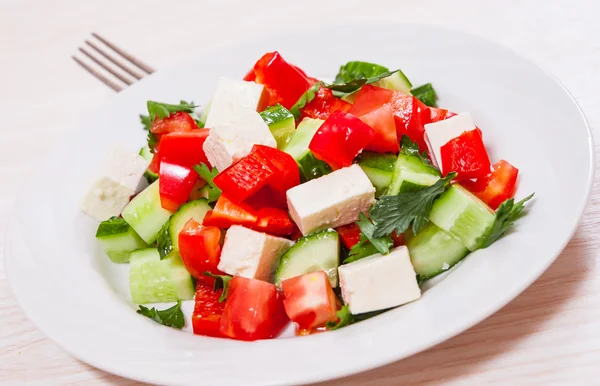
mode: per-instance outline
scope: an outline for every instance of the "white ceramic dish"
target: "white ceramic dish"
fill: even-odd
[[[51,338],[81,360],[112,373],[150,383],[177,385],[275,385],[307,383],[348,375],[404,358],[458,334],[498,310],[532,283],[557,257],[573,234],[588,199],[593,173],[592,137],[580,110],[566,90],[544,71],[506,48],[467,34],[424,26],[401,24],[354,25],[316,28],[225,48],[158,73],[115,96],[93,115],[85,116],[72,138],[52,155],[22,192],[11,217],[6,243],[6,267],[13,291],[29,317]],[[419,301],[341,330],[298,338],[291,337],[251,343],[200,337],[163,327],[134,313],[135,307],[127,301],[126,265],[114,266],[102,254],[93,237],[97,223],[79,212],[79,201],[112,144],[120,143],[136,151],[145,141],[136,115],[144,111],[145,100],[177,101],[181,99],[207,102],[219,76],[242,77],[261,54],[274,49],[315,77],[333,77],[339,65],[349,60],[367,60],[403,70],[415,84],[432,82],[440,96],[440,105],[457,112],[469,111],[483,131],[492,160],[506,159],[521,169],[517,198],[536,191],[528,216],[519,221],[517,228],[491,247],[474,253],[449,274],[426,291]],[[342,40],[349,30],[362,31]]]

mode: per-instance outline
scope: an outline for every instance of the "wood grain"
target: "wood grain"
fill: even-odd
[[[303,1],[302,6],[290,7],[288,3],[262,0],[250,2],[208,2],[182,1],[170,3],[154,0],[86,2],[61,0],[50,2],[0,2],[0,70],[0,99],[4,112],[0,130],[0,234],[4,233],[9,210],[23,180],[39,164],[78,114],[83,114],[113,93],[76,66],[69,57],[92,31],[97,31],[135,55],[159,68],[172,64],[192,53],[229,41],[273,32],[294,22],[304,28],[331,20],[379,19],[423,22],[471,32],[499,42],[540,63],[562,81],[581,105],[597,138],[600,133],[600,24],[596,19],[600,9],[598,1],[546,0],[542,6],[535,0],[476,1],[461,0],[379,1],[377,6],[355,0],[325,2],[314,0]],[[395,384],[461,385],[502,384],[537,385],[600,384],[600,329],[597,322],[600,317],[600,184],[596,175],[594,193],[576,235],[558,259],[538,281],[502,310],[466,332],[436,347],[400,362],[344,379],[325,383],[320,385],[366,385],[375,386]],[[73,358],[38,331],[19,308],[8,287],[2,263],[0,270],[0,385],[133,385],[137,383],[96,370]],[[164,17],[174,9],[181,13],[178,17]]]

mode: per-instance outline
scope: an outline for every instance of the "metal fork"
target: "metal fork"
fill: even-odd
[[[78,50],[94,64],[90,64],[74,55],[71,58],[96,78],[115,91],[118,92],[130,85],[155,71],[153,68],[118,47],[96,33],[91,33],[94,40],[90,39],[85,40],[86,47],[79,47]],[[97,65],[100,69],[95,69],[93,65]],[[108,74],[112,75],[112,80]]]

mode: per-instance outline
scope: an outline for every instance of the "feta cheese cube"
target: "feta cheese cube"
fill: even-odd
[[[146,182],[143,176],[148,166],[149,162],[142,157],[134,153],[129,152],[121,147],[115,147],[110,156],[101,169],[101,175],[93,184],[83,199],[81,203],[82,210],[89,215],[101,221],[105,220],[113,216],[118,216],[129,201],[131,196],[146,186]]]
[[[316,231],[345,225],[357,221],[360,212],[366,213],[375,201],[375,189],[367,176],[359,165],[355,165],[337,170],[329,174],[297,186],[287,191],[287,201],[291,216],[303,235],[307,235]]]
[[[474,130],[476,127],[470,114],[468,113],[462,113],[447,119],[433,123],[425,124],[425,138],[433,163],[441,169],[442,169],[441,158],[441,147],[443,146],[451,140],[459,136],[464,132]]]
[[[416,274],[411,263],[407,246],[400,246],[391,251],[388,255],[377,254],[339,267],[338,270],[344,302],[349,305],[350,313],[357,314],[380,310],[401,305],[418,299],[422,294],[416,278]]]
[[[279,261],[280,256],[288,250],[294,243],[293,241],[259,232],[240,226],[234,225],[227,231],[218,267],[218,269],[231,275],[236,275],[266,281],[270,281]]]
[[[222,77],[218,81],[215,93],[210,103],[210,109],[205,124],[206,127],[211,128],[222,121],[227,119],[232,111],[240,109],[258,111],[265,107],[268,102],[268,92],[266,92],[263,85],[252,82]]]

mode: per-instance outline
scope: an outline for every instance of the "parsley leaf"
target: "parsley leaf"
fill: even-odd
[[[388,71],[369,77],[360,76],[344,83],[340,84],[328,84],[324,87],[331,89],[336,97],[342,97],[355,91],[359,89],[366,84],[370,84],[376,82],[393,74],[399,70],[393,71]]]
[[[371,219],[375,227],[373,234],[374,237],[379,237],[390,234],[395,230],[397,234],[404,233],[412,222],[412,230],[416,235],[428,221],[427,217],[436,198],[443,193],[452,179],[456,177],[456,173],[452,172],[445,177],[438,180],[435,184],[417,191],[402,193],[395,196],[382,196],[371,210]]]
[[[129,231],[130,225],[121,217],[114,216],[104,221],[99,224],[95,237],[99,237],[106,236],[115,234],[119,234]]]
[[[337,313],[338,321],[334,322],[328,322],[326,327],[330,330],[336,330],[340,328],[344,327],[354,322],[354,316],[351,314],[348,306],[344,305]]]
[[[147,144],[149,149],[153,152],[156,145],[158,141],[158,139],[155,134],[150,131],[148,131],[147,140]]]
[[[496,241],[499,238],[508,230],[521,215],[525,207],[525,203],[531,199],[535,194],[531,194],[515,204],[514,198],[505,200],[499,207],[496,212],[496,218],[489,235],[483,243],[482,248],[486,248]]]
[[[177,105],[164,103],[153,101],[147,101],[147,107],[150,119],[153,120],[157,117],[160,118],[167,118],[172,114],[181,111],[189,113],[193,113],[196,106],[191,103],[188,103],[184,101]]]
[[[222,293],[218,301],[223,303],[227,297],[228,286],[233,276],[225,275],[219,275],[213,274],[209,272],[204,272],[204,275],[214,278],[215,280],[213,287],[214,292],[218,291],[219,289],[223,289]]]
[[[294,116],[295,120],[299,120],[301,114],[301,110],[310,102],[314,99],[320,88],[323,82],[316,82],[305,92],[301,95],[299,99],[290,109],[290,113]]]
[[[356,244],[350,249],[348,257],[344,261],[344,263],[350,263],[375,254],[379,252],[374,245],[363,235],[361,233],[360,241]]]
[[[139,305],[139,310],[136,310],[138,314],[145,316],[151,319],[160,324],[171,327],[179,329],[183,328],[185,324],[185,320],[183,312],[181,310],[181,303],[179,300],[176,305],[170,308],[163,310],[158,310],[154,307],[150,309],[142,305]]]
[[[143,115],[141,114],[139,115],[140,121],[144,127],[144,130],[149,131],[152,121],[149,115]]]
[[[432,166],[431,162],[428,155],[427,150],[421,153],[418,145],[416,141],[414,143],[407,135],[403,134],[400,145],[401,145],[401,149],[400,153],[405,155],[418,157],[423,163],[429,166]]]
[[[193,167],[193,168],[203,180],[207,183],[209,187],[208,198],[209,203],[215,202],[220,196],[222,192],[221,189],[216,186],[213,181],[213,179],[219,172],[214,166],[211,171],[206,164],[202,163]]]
[[[375,76],[390,71],[387,67],[372,63],[359,61],[351,61],[341,66],[338,73],[335,78],[334,84],[340,84],[359,78],[367,78]]]
[[[170,225],[170,221],[167,221],[163,226],[160,231],[157,240],[157,247],[161,260],[168,256],[172,252],[173,248],[169,229]]]

